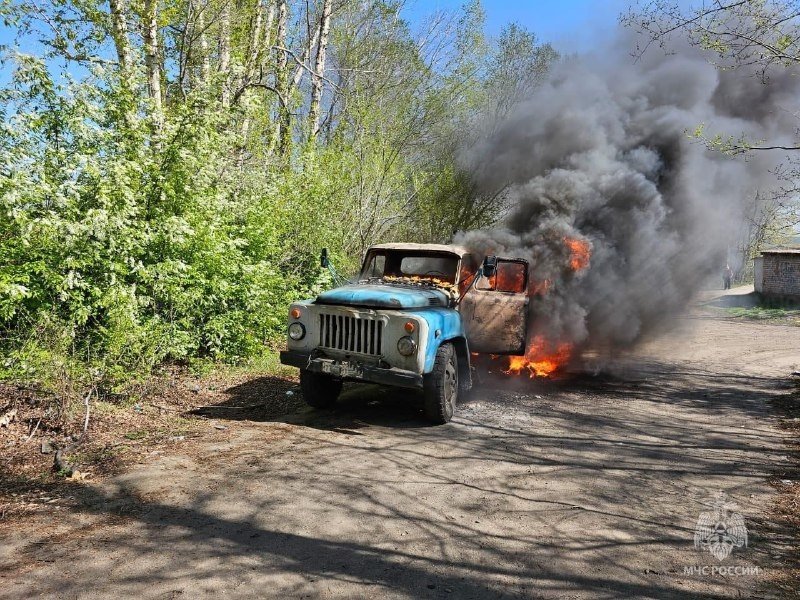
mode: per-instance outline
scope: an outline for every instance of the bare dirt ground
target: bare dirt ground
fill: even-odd
[[[800,368],[800,327],[731,320],[701,308],[677,322],[673,333],[620,358],[600,375],[584,373],[559,381],[492,380],[479,387],[449,426],[427,427],[414,394],[371,387],[349,387],[335,413],[299,409],[281,416],[255,402],[262,388],[294,393],[294,383],[272,377],[247,381],[227,390],[227,403],[200,411],[209,419],[208,433],[150,455],[132,469],[107,481],[75,483],[72,503],[0,527],[0,598],[216,597],[399,598],[680,598],[775,597],[774,579],[798,553],[796,538],[772,514],[780,486],[795,482],[797,454],[773,404],[792,394],[791,372]],[[695,523],[717,490],[736,502],[749,530],[749,543],[722,562],[693,546]],[[685,575],[685,566],[759,567],[758,575]]]

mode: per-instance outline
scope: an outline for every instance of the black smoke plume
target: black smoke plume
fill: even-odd
[[[680,311],[711,276],[721,279],[744,207],[776,182],[772,171],[783,156],[758,152],[746,159],[711,150],[691,133],[701,126],[708,133],[775,142],[789,142],[794,130],[800,78],[789,72],[774,74],[766,85],[745,71],[718,71],[697,51],[687,47],[670,54],[654,51],[635,61],[627,49],[634,45],[622,43],[600,54],[567,60],[555,67],[545,83],[501,123],[487,125],[487,134],[463,153],[463,163],[480,189],[490,192],[506,186],[510,210],[502,225],[493,229],[460,233],[455,240],[482,255],[488,253],[528,258],[534,283],[529,320],[532,336],[543,335],[552,348],[564,342],[601,349],[626,348],[659,329]],[[566,240],[578,240],[592,247],[589,268],[571,269],[573,255]]]

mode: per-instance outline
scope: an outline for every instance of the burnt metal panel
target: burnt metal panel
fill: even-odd
[[[500,354],[523,354],[525,350],[527,327],[528,299],[526,295],[472,289],[465,297],[460,307],[464,326],[470,350],[474,352]]]

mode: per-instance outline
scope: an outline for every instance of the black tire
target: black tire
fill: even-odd
[[[313,372],[302,369],[300,371],[300,381],[301,389],[305,402],[309,405],[315,408],[328,408],[334,405],[342,389],[342,380],[335,378],[328,374]]]
[[[458,361],[455,348],[452,344],[446,343],[440,346],[437,351],[432,371],[425,376],[423,383],[425,413],[428,419],[435,424],[443,424],[449,422],[453,416],[459,393],[459,384]]]

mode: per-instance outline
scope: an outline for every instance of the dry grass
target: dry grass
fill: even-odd
[[[180,444],[181,451],[191,451],[192,439],[221,435],[226,425],[213,426],[228,416],[246,421],[251,413],[260,416],[292,411],[301,397],[292,391],[297,383],[286,376],[242,370],[217,370],[202,376],[193,375],[185,368],[171,367],[118,395],[97,399],[92,397],[88,431],[83,435],[85,412],[83,404],[76,403],[62,414],[53,411],[53,396],[31,387],[0,383],[0,418],[12,410],[16,413],[13,420],[0,430],[0,522],[57,505],[68,505],[84,481],[93,482],[123,471],[129,465],[145,461],[155,453],[168,452]],[[68,477],[69,471],[57,471],[54,465],[57,449],[62,449],[65,461],[77,472]],[[43,453],[43,443],[52,447],[52,452]]]

